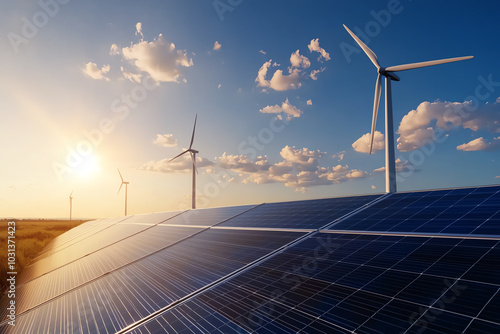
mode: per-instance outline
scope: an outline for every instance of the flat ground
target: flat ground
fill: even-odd
[[[16,271],[18,275],[30,262],[52,239],[78,225],[79,225],[87,220],[15,220],[15,237],[16,263]],[[0,220],[0,291],[2,294],[7,286],[7,280],[8,250],[7,242],[8,236],[8,220]]]

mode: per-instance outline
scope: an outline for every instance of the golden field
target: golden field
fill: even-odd
[[[78,225],[88,220],[41,220],[15,220],[15,235],[15,239],[16,265],[16,271],[18,275],[30,262],[52,239]],[[9,236],[8,231],[8,220],[0,220],[0,290],[2,294],[7,286],[7,280],[8,250],[7,241]]]

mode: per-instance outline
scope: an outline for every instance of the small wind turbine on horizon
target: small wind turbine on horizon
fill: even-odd
[[[168,162],[170,162],[183,155],[189,152],[192,160],[193,165],[192,182],[192,209],[196,209],[196,175],[198,172],[196,168],[196,154],[200,152],[192,148],[194,140],[196,124],[197,120],[197,115],[196,113],[194,124],[193,131],[190,144],[188,149],[169,160]]]
[[[69,197],[70,208],[69,215],[69,220],[72,220],[72,202],[73,196],[72,198],[73,191],[72,191]]]
[[[370,155],[372,150],[376,123],[381,93],[381,76],[385,76],[386,89],[385,90],[385,155],[386,189],[386,193],[392,193],[397,191],[396,182],[395,152],[394,145],[393,116],[392,107],[391,80],[400,81],[400,79],[394,72],[402,71],[463,60],[474,58],[471,56],[460,57],[429,61],[387,67],[387,68],[380,66],[376,54],[367,46],[345,25],[343,25],[346,30],[363,50],[370,59],[377,69],[378,75],[375,87],[375,91],[370,142]]]
[[[125,184],[125,217],[127,214],[127,200],[128,186],[129,182],[125,181],[124,180],[121,173],[118,168],[118,172],[120,176],[122,182],[121,183],[118,191],[117,194],[118,195],[123,185]]]

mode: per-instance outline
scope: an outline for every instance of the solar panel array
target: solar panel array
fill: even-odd
[[[87,222],[55,239],[19,277],[16,295],[16,327],[7,324],[7,295],[0,300],[0,333],[307,333],[500,333],[500,186],[481,187],[350,197],[140,215]]]

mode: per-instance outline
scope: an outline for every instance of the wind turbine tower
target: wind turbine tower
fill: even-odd
[[[200,152],[192,148],[194,140],[196,124],[197,120],[197,116],[196,114],[195,118],[192,136],[190,144],[188,149],[171,159],[167,162],[170,162],[183,155],[189,152],[192,160],[193,165],[192,180],[192,209],[196,209],[196,175],[198,172],[196,168],[196,154]]]
[[[125,217],[127,214],[127,200],[128,186],[129,182],[125,181],[124,180],[118,168],[118,172],[120,176],[121,180],[122,181],[117,194],[118,195],[123,185],[125,185]]]
[[[363,50],[377,69],[378,75],[375,87],[375,91],[373,111],[370,142],[370,154],[371,154],[381,93],[381,77],[384,76],[386,85],[385,94],[385,155],[386,189],[386,193],[392,193],[397,191],[396,182],[395,152],[394,143],[393,116],[392,105],[391,80],[400,81],[400,79],[394,72],[402,71],[424,67],[446,63],[459,61],[473,58],[473,56],[460,57],[429,61],[387,67],[387,68],[380,66],[376,54],[357,37],[347,26],[343,25],[346,30]]]

